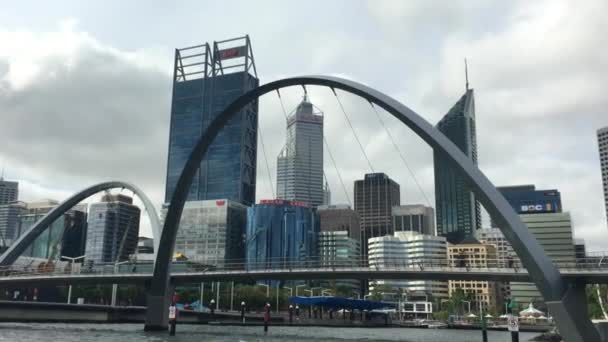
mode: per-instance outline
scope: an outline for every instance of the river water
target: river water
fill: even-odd
[[[472,342],[481,341],[481,331],[475,331],[438,329],[388,328],[342,328],[270,326],[269,333],[265,337],[262,326],[247,327],[235,326],[179,325],[177,329],[177,336],[171,337],[166,333],[144,333],[141,324],[50,324],[0,323],[0,341],[21,342],[114,342],[118,341],[131,342],[236,342],[271,341],[313,341],[317,342],[360,341],[384,341],[429,342],[447,341],[452,342]],[[510,334],[506,332],[488,331],[488,340],[492,342],[511,342]],[[520,341],[527,341],[537,334],[531,333],[520,333]]]

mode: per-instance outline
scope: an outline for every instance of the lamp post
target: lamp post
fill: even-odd
[[[111,306],[115,306],[116,304],[117,291],[118,285],[115,283],[112,288]],[[118,262],[114,264],[114,274],[117,274],[118,272],[119,267],[118,266],[122,264],[128,263],[131,261],[129,260],[125,260],[127,261]]]
[[[65,256],[61,256],[60,259],[65,259],[69,261],[70,261],[70,274],[72,274],[74,273],[74,269],[73,265],[76,260],[82,259],[86,257],[86,255],[82,255],[74,258]],[[67,304],[71,304],[72,285],[70,284],[68,289],[68,293]]]
[[[306,287],[305,283],[304,285],[297,285],[295,288],[295,296],[298,297],[298,288],[301,287]]]

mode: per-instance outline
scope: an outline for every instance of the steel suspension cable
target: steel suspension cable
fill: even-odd
[[[337,93],[333,87],[331,89],[334,94],[341,109],[345,117],[347,122],[350,127],[361,150],[373,174],[375,172],[370,160],[365,152],[364,148],[357,134],[356,133],[352,124]]]
[[[258,129],[260,140],[260,142],[262,147],[262,151],[266,166],[267,173],[269,180],[272,194],[272,198],[276,198],[275,196],[275,192],[272,178],[270,170],[266,152],[261,128],[259,124],[258,125]]]
[[[412,177],[419,190],[423,196],[426,202],[429,207],[431,206],[430,202],[426,194],[422,188],[415,175],[413,171],[410,167],[406,160],[404,155],[399,148],[393,136],[390,132],[388,128],[385,124],[380,115],[377,109],[371,101],[369,102],[377,117],[382,126],[386,132],[393,146],[399,155],[406,168]]]

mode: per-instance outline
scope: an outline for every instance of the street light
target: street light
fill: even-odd
[[[112,291],[111,306],[115,306],[116,305],[117,289],[118,285],[115,283],[114,285],[113,283]],[[130,260],[125,260],[127,261],[118,262],[114,264],[114,274],[116,275],[118,272],[119,265],[131,262]]]
[[[295,296],[298,297],[298,288],[301,287],[306,287],[306,285],[304,284],[302,285],[297,285],[295,288]]]
[[[329,295],[327,296],[332,296],[331,291],[331,289],[324,289],[321,291],[321,295],[324,296],[325,296],[325,293],[328,292],[329,292]]]
[[[82,255],[74,258],[65,256],[61,256],[60,259],[65,259],[69,261],[70,261],[70,274],[72,274],[74,273],[74,269],[73,265],[76,260],[82,259],[86,257],[86,255]],[[70,284],[68,289],[68,293],[67,304],[71,304],[72,285]]]

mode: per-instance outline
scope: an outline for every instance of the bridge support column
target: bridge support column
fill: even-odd
[[[147,297],[146,317],[144,329],[146,331],[165,331],[168,329],[169,317],[169,307],[171,303],[170,295],[160,295],[148,294]],[[170,287],[168,293],[173,293],[173,287]]]
[[[580,282],[574,282],[569,284],[564,296],[558,301],[547,301],[546,303],[550,313],[556,321],[560,334],[564,341],[573,342],[600,342],[600,337],[599,332],[588,317],[586,291],[586,287],[584,283]]]

